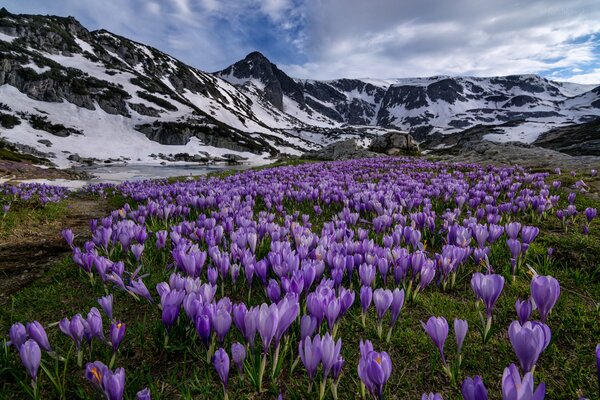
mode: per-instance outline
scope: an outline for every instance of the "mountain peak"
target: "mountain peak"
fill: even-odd
[[[270,62],[267,57],[260,52],[258,51],[254,51],[248,54],[247,54],[243,61],[250,60],[265,60],[269,62]]]
[[[259,51],[255,51],[248,54],[244,59],[239,61],[223,70],[215,73],[217,75],[231,83],[237,84],[250,81],[260,82],[262,86],[263,96],[266,100],[278,109],[283,111],[283,95],[287,96],[295,100],[301,108],[304,107],[304,98],[301,89],[296,82],[282,71]]]

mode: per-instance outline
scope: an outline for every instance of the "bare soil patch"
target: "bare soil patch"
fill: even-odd
[[[0,304],[6,303],[10,296],[44,274],[48,268],[72,253],[60,235],[61,229],[71,228],[76,236],[83,235],[88,229],[88,223],[90,219],[103,217],[111,211],[108,202],[102,199],[86,199],[74,197],[65,200],[67,205],[66,212],[55,219],[41,223],[33,223],[25,221],[9,235],[0,238]]]

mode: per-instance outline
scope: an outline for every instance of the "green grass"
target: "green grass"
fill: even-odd
[[[0,238],[6,237],[13,234],[24,227],[29,227],[32,229],[36,229],[60,218],[67,210],[66,202],[62,201],[57,203],[49,203],[44,206],[38,205],[34,205],[29,203],[13,202],[8,213],[4,215],[0,209]]]
[[[461,398],[459,389],[452,387],[442,372],[439,354],[419,324],[432,315],[445,316],[451,325],[454,318],[467,319],[470,328],[463,349],[463,370],[460,380],[467,376],[482,375],[491,399],[500,399],[501,379],[504,367],[517,361],[507,336],[507,327],[515,318],[514,302],[529,295],[529,276],[524,268],[515,282],[510,282],[507,252],[501,242],[493,249],[492,264],[497,273],[503,273],[507,282],[494,311],[493,335],[489,343],[483,344],[477,328],[479,317],[474,305],[475,298],[470,286],[470,277],[476,267],[469,263],[459,275],[455,287],[446,291],[430,285],[414,304],[406,304],[389,344],[377,339],[375,311],[370,309],[365,329],[361,326],[358,293],[354,306],[342,320],[338,333],[343,342],[342,353],[346,361],[338,391],[340,400],[359,398],[359,383],[356,371],[360,338],[371,339],[377,350],[386,350],[392,358],[393,371],[385,393],[387,399],[418,399],[423,392],[441,392],[445,400]],[[551,344],[541,355],[535,374],[537,383],[544,381],[547,386],[547,399],[573,399],[582,396],[599,400],[594,359],[594,348],[600,340],[600,222],[594,221],[589,237],[572,228],[565,234],[555,216],[548,216],[538,224],[542,231],[529,250],[527,262],[540,273],[555,276],[561,284],[561,296],[548,321],[553,337]],[[134,398],[135,392],[147,386],[152,390],[153,399],[191,398],[196,399],[221,399],[222,390],[213,367],[205,362],[205,351],[182,310],[178,324],[171,330],[168,348],[163,347],[163,329],[158,308],[143,300],[139,302],[123,292],[111,290],[115,297],[115,317],[127,323],[127,332],[115,365],[127,370],[126,398]],[[92,287],[87,278],[69,259],[55,266],[39,280],[12,297],[11,302],[0,308],[0,332],[7,332],[12,322],[38,320],[46,326],[79,312],[85,315],[106,290],[98,282]],[[265,375],[266,392],[258,396],[246,377],[239,377],[233,366],[229,386],[230,399],[275,399],[281,388],[285,399],[316,398],[315,389],[307,395],[308,378],[301,362],[291,372],[289,356],[285,361],[281,372],[273,381],[269,376],[271,357]],[[13,349],[0,355],[0,398],[22,398],[26,395],[16,381],[25,379],[25,373]],[[155,250],[149,239],[143,261],[143,273],[150,274],[144,281],[156,300],[155,284],[166,279],[170,273],[163,267],[172,259]],[[67,365],[66,399],[101,398],[84,379],[72,352]],[[317,217],[309,203],[297,205],[285,204],[287,210],[295,209],[309,215],[315,232],[340,209],[339,205],[321,206],[324,212]],[[61,354],[68,354],[72,342],[54,327],[47,329],[53,347]],[[96,343],[92,355],[85,345],[85,361],[101,360],[107,363],[112,353],[107,346]],[[246,285],[240,282],[227,285],[224,293],[235,301],[246,301]],[[41,381],[43,398],[59,398],[46,376]],[[456,346],[452,329],[446,344],[447,359],[453,363]],[[576,201],[577,207],[600,206],[599,201],[579,195]],[[225,344],[228,351],[232,342],[243,340],[233,325]],[[265,296],[255,283],[251,304],[265,302]],[[36,215],[36,210],[16,210],[15,218]],[[109,198],[115,207],[120,207],[125,200],[118,195]],[[545,253],[548,246],[555,247],[555,255],[549,260]],[[164,223],[153,222],[152,230],[164,229]],[[257,200],[255,213],[265,205]],[[389,324],[389,316],[385,316],[384,332]],[[359,288],[355,273],[354,289]],[[381,234],[373,237],[380,242]],[[525,217],[523,223],[533,222]]]

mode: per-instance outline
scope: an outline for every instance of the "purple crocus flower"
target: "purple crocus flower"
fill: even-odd
[[[35,321],[26,324],[27,333],[31,339],[35,340],[42,349],[48,352],[52,350],[46,333],[43,326],[37,321]]]
[[[509,239],[516,239],[521,229],[521,224],[518,222],[509,222],[505,227],[505,232]]]
[[[584,214],[585,212],[586,219],[588,224],[592,222],[592,220],[596,218],[597,216],[597,209],[595,208],[588,207],[587,209],[586,207]]]
[[[10,344],[14,346],[18,350],[21,346],[27,339],[27,332],[25,326],[19,322],[15,322],[11,327],[9,331]]]
[[[141,257],[144,250],[144,245],[142,244],[136,244],[131,246],[131,251],[137,261],[139,261]]]
[[[422,291],[425,288],[432,282],[435,276],[436,271],[435,264],[432,260],[428,259],[423,264],[420,271],[420,278],[415,294],[420,290]]]
[[[446,362],[444,354],[444,345],[449,331],[449,327],[447,321],[444,317],[435,317],[433,316],[428,319],[427,324],[426,324],[421,321],[421,324],[426,332],[431,338],[433,342],[439,350],[444,366],[446,366]]]
[[[536,322],[526,322],[522,325],[517,321],[513,321],[510,326],[508,331],[510,340],[514,351],[521,364],[521,368],[526,372],[530,372],[533,368],[542,352],[549,344],[551,337],[550,329],[544,324]]]
[[[488,398],[487,391],[480,376],[475,376],[474,378],[468,377],[462,382],[461,392],[464,400],[487,400]]]
[[[244,361],[246,358],[246,347],[238,342],[236,342],[232,344],[231,349],[232,359],[234,363],[235,363],[237,367],[239,372],[242,373],[243,371],[243,365]]]
[[[328,332],[321,339],[321,360],[323,367],[323,371],[324,381],[329,375],[329,374],[335,363],[339,359],[342,343],[340,338],[336,342]]]
[[[29,339],[19,347],[19,354],[22,362],[27,371],[33,380],[36,381],[38,371],[40,366],[41,360],[41,352],[40,347],[36,341],[32,339]]]
[[[360,358],[358,366],[358,373],[361,380],[375,398],[382,399],[386,382],[387,382],[391,374],[392,368],[392,364],[389,355],[385,352],[379,352],[371,351],[365,356]]]
[[[307,337],[313,335],[317,327],[317,320],[314,316],[310,315],[304,315],[300,321],[300,341]]]
[[[517,239],[512,238],[507,240],[507,245],[511,254],[511,258],[512,270],[513,275],[516,274],[516,270],[517,262],[519,259],[521,255],[522,251],[522,246],[521,242]]]
[[[151,400],[151,393],[149,389],[148,388],[144,388],[136,393],[136,400]]]
[[[391,290],[387,289],[377,288],[373,293],[373,300],[378,317],[379,320],[382,320],[384,315],[390,307],[393,300],[393,294]]]
[[[319,335],[317,335],[313,338],[308,336],[301,340],[298,348],[300,358],[306,368],[309,379],[309,386],[312,385],[316,371],[321,360],[321,339]]]
[[[522,300],[518,298],[515,304],[515,308],[517,313],[519,323],[522,325],[529,320],[531,315],[532,309],[532,305],[530,299]]]
[[[103,376],[109,368],[105,364],[100,361],[96,361],[92,363],[87,363],[86,366],[85,376],[92,384],[96,388],[100,390],[102,389]]]
[[[212,324],[220,344],[222,345],[224,341],[225,335],[229,332],[232,322],[232,318],[229,312],[226,309],[218,308],[212,320]]]
[[[96,307],[92,307],[88,313],[87,322],[89,329],[91,337],[94,337],[101,340],[104,340],[103,325],[102,319],[101,315],[99,311]]]
[[[102,377],[102,387],[107,400],[122,400],[124,391],[125,381],[125,371],[123,368],[119,368],[114,372],[107,368],[104,373]]]
[[[364,263],[359,266],[359,275],[362,287],[363,286],[371,286],[376,276],[376,271],[374,266]]]
[[[213,365],[226,391],[227,385],[230,366],[230,362],[229,357],[227,353],[223,348],[219,348],[215,353],[213,357]]]
[[[327,319],[329,330],[332,331],[334,325],[337,321],[340,316],[341,310],[341,304],[338,298],[333,298],[326,304],[325,311],[325,318]]]
[[[431,393],[423,393],[421,399],[422,400],[443,400],[443,398],[440,393],[435,393],[429,392]]]
[[[177,319],[185,294],[184,290],[175,289],[168,292],[161,296],[162,314],[162,321],[165,326],[169,329],[174,324]]]
[[[522,241],[524,245],[529,245],[536,238],[539,233],[539,228],[538,228],[534,226],[523,226],[521,233],[521,235]]]
[[[542,276],[538,275],[533,278],[530,285],[531,296],[539,312],[541,321],[545,322],[549,314],[556,303],[560,295],[560,284],[556,279],[550,276]]]
[[[72,230],[70,229],[66,229],[61,231],[61,235],[69,247],[74,248],[73,242],[74,240],[74,234]]]
[[[264,352],[267,353],[270,345],[276,333],[279,320],[279,312],[276,304],[269,305],[265,304],[262,304],[258,311],[257,329],[261,338]]]
[[[194,322],[194,326],[197,333],[200,338],[207,348],[209,344],[212,331],[211,319],[209,314],[201,312],[195,316]]]
[[[156,232],[156,248],[159,250],[164,249],[166,245],[167,236],[167,232],[163,230],[164,231],[160,231]]]
[[[458,353],[460,353],[467,333],[468,331],[468,322],[465,320],[455,319],[454,322],[454,330],[456,338],[457,346]]]
[[[540,383],[537,388],[535,391],[533,375],[530,371],[524,375],[522,379],[518,370],[513,363],[509,367],[505,368],[502,379],[502,400],[543,400],[545,396],[545,383]]]
[[[126,329],[126,325],[119,320],[111,325],[110,330],[110,342],[114,352],[116,353],[124,337]]]
[[[267,295],[269,299],[272,303],[274,303],[278,302],[281,298],[281,289],[278,283],[275,279],[270,279],[268,285],[266,289]]]
[[[75,343],[78,350],[79,350],[81,346],[81,342],[85,331],[84,321],[80,314],[76,314],[69,322],[69,318],[65,318],[59,322],[59,327],[62,332],[66,335],[70,337]]]
[[[360,290],[360,298],[362,313],[366,314],[369,307],[372,301],[373,297],[373,291],[371,287],[369,286],[362,286]]]
[[[153,303],[153,300],[151,295],[149,291],[144,283],[141,278],[138,277],[137,279],[131,281],[130,285],[126,287],[130,292],[134,294],[144,298]]]
[[[397,288],[392,293],[393,298],[391,305],[391,318],[392,316],[391,326],[393,327],[397,321],[398,318],[403,307],[405,298],[405,294],[404,289],[401,290]]]
[[[596,347],[595,352],[596,363],[598,382],[599,388],[600,390],[600,345],[599,343]]]
[[[113,298],[112,294],[110,294],[97,300],[99,304],[102,308],[110,320],[114,319],[113,318]]]
[[[471,285],[478,299],[482,300],[485,305],[486,311],[488,318],[491,318],[493,308],[504,286],[504,279],[501,275],[493,274],[485,275],[476,271],[473,275],[471,281]]]

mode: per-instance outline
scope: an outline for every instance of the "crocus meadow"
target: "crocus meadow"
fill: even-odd
[[[405,330],[417,330],[423,339],[418,352],[436,361],[417,366],[443,374],[444,390],[467,399],[543,399],[547,388],[535,370],[546,361],[544,355],[553,340],[553,311],[561,299],[561,286],[556,278],[536,273],[536,263],[527,257],[540,232],[537,223],[561,215],[571,225],[583,222],[588,232],[596,211],[578,210],[569,198],[570,212],[559,209],[561,186],[547,182],[548,173],[530,173],[521,168],[455,164],[400,158],[382,158],[311,164],[250,171],[222,178],[206,178],[176,182],[159,181],[127,182],[111,188],[128,202],[105,217],[89,222],[89,235],[77,237],[68,228],[61,233],[72,252],[70,267],[81,272],[82,282],[104,293],[103,297],[93,297],[96,307],[57,317],[55,321],[14,321],[8,342],[24,365],[21,381],[31,381],[30,397],[39,398],[40,363],[43,358],[45,379],[59,380],[61,363],[73,363],[90,384],[84,391],[119,400],[134,392],[139,400],[163,396],[147,388],[153,382],[128,381],[124,365],[129,365],[132,316],[117,304],[129,295],[145,315],[146,335],[153,338],[168,363],[170,358],[207,365],[224,398],[231,398],[230,386],[242,381],[247,393],[269,394],[271,385],[277,381],[281,399],[286,397],[285,379],[301,379],[307,383],[303,398],[338,398],[340,377],[351,376],[341,398],[359,397],[377,399],[406,397],[389,389],[389,380],[398,378],[412,360],[393,358],[391,350]],[[465,349],[475,344],[492,347],[492,340],[513,348],[512,362],[498,366],[494,382],[478,375],[477,364],[486,360],[468,360],[470,375],[463,373]],[[462,314],[444,315],[424,311],[429,296],[456,295],[458,287],[471,291]],[[504,325],[496,320],[497,303],[504,298],[511,303],[513,321]],[[46,202],[62,196],[62,192],[36,186],[11,195],[24,197],[29,189]],[[49,342],[46,329],[59,330],[73,343],[72,351]],[[403,320],[408,315],[419,315],[422,327],[406,325]],[[86,187],[85,192],[105,194],[106,186]],[[442,399],[441,394],[427,391],[423,399]],[[358,334],[354,341],[343,335],[350,328]],[[509,288],[530,288],[518,297]]]

